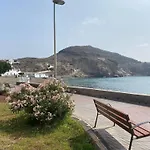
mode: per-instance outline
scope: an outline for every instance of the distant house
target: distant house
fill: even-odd
[[[35,78],[48,78],[49,76],[47,73],[47,71],[43,71],[39,72],[25,72],[24,77]]]
[[[10,60],[6,60],[6,62],[12,65],[15,64],[19,64],[20,62],[14,59],[8,59]]]
[[[34,74],[35,78],[48,78],[49,76],[44,73],[36,73]]]
[[[48,65],[48,70],[53,70],[54,68],[54,66],[52,65]]]
[[[2,76],[20,76],[18,75],[22,72],[21,71],[16,69],[11,69],[13,70],[10,70],[1,75]]]

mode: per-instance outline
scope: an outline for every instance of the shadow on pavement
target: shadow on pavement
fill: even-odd
[[[102,139],[102,141],[107,148],[109,150],[126,150],[126,148],[122,145],[110,134],[104,129],[94,129],[94,131],[98,137]]]

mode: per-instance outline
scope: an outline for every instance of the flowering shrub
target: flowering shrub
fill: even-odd
[[[29,84],[28,83],[22,84],[15,89],[15,90],[11,92],[7,98],[8,103],[9,101],[10,109],[14,112],[25,111],[26,114],[31,118],[43,123],[44,122],[45,123],[51,121],[52,119],[64,116],[65,114],[72,111],[74,107],[73,101],[70,98],[71,95],[70,95],[65,92],[67,88],[63,82],[58,80],[54,78],[50,78],[52,79],[46,81],[38,86],[38,88],[35,88],[33,87]]]
[[[7,93],[8,93],[10,89],[10,85],[7,83],[2,83],[4,84],[0,83],[0,95],[7,95]]]

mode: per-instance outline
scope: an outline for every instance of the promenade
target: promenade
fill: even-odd
[[[124,150],[128,149],[129,143],[131,136],[130,134],[118,126],[113,127],[113,123],[105,117],[101,115],[100,115],[98,120],[97,127],[95,130],[95,132],[104,142],[108,149],[113,150]],[[74,94],[72,98],[75,102],[75,108],[74,115],[81,119],[87,123],[92,127],[94,126],[94,123],[96,115],[96,111],[95,106],[93,102],[93,97],[86,96]],[[115,108],[128,114],[131,119],[138,123],[146,121],[150,121],[150,107],[146,107],[137,105],[109,100],[97,98],[94,98],[99,100],[104,103],[108,103],[112,105]],[[133,141],[132,150],[150,150],[150,136],[141,139],[135,140]],[[143,126],[146,127],[149,131],[150,129],[150,124],[147,124]]]

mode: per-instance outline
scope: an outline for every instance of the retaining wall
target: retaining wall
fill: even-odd
[[[111,100],[123,102],[135,104],[146,106],[149,106],[150,108],[150,95],[142,94],[137,94],[121,92],[112,91],[97,89],[81,87],[77,87],[71,86],[69,88],[71,93],[72,92],[76,92],[74,93],[84,95],[100,98],[109,99]]]

